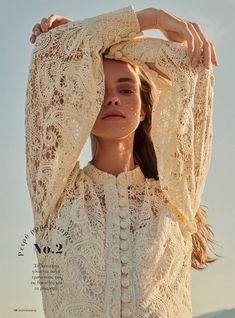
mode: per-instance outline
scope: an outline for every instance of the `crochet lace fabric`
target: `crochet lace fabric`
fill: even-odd
[[[212,71],[204,68],[202,62],[194,71],[190,66],[186,45],[143,36],[133,6],[128,7],[95,17],[73,22],[60,26],[40,35],[35,44],[30,64],[25,108],[26,164],[27,180],[34,216],[34,226],[40,228],[36,239],[39,244],[54,247],[61,243],[63,254],[50,253],[38,255],[39,264],[58,265],[61,281],[57,288],[42,288],[43,305],[45,317],[81,318],[141,317],[191,317],[192,313],[190,297],[191,234],[196,232],[195,215],[199,207],[210,163],[212,136],[212,108],[214,77]],[[102,58],[104,52],[106,57],[136,63],[146,70],[156,86],[157,97],[152,112],[152,128],[151,133],[158,163],[159,180],[145,178],[139,166],[133,170],[121,173],[116,177],[100,170],[90,163],[82,170],[77,160],[91,131],[104,99],[104,76]],[[164,79],[147,64],[152,62],[169,80]]]

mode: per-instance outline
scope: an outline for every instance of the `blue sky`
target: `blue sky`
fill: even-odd
[[[157,7],[172,13],[182,18],[199,23],[205,34],[215,45],[220,66],[214,69],[216,81],[214,100],[214,106],[213,151],[211,164],[203,197],[202,204],[208,207],[208,223],[213,227],[216,241],[219,245],[216,251],[224,257],[201,272],[192,271],[192,292],[193,314],[196,315],[217,309],[235,307],[235,272],[234,268],[235,258],[235,244],[234,229],[235,225],[234,190],[235,171],[234,167],[235,157],[234,129],[235,110],[233,98],[234,88],[235,25],[234,21],[235,1],[231,0],[217,1],[188,0],[178,1],[128,1],[124,0],[110,1],[102,0],[98,1],[60,0],[42,0],[6,1],[0,0],[1,24],[0,32],[1,38],[0,85],[1,107],[1,233],[1,293],[0,298],[2,303],[0,317],[17,317],[22,315],[13,311],[14,308],[23,308],[38,309],[35,313],[29,314],[33,317],[39,318],[43,317],[40,292],[34,290],[30,284],[35,256],[31,249],[33,237],[29,237],[28,246],[25,247],[25,257],[17,257],[18,250],[25,234],[29,234],[33,226],[31,206],[26,185],[24,143],[24,106],[26,85],[32,45],[29,41],[33,25],[54,12],[77,20],[101,14],[132,4],[136,10],[151,7]],[[81,156],[81,166],[85,165],[90,158],[90,144],[88,140]],[[146,35],[163,37],[158,31],[147,31]]]

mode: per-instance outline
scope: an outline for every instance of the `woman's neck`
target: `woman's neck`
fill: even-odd
[[[129,138],[128,139],[118,140],[102,140],[99,144],[98,148],[93,156],[92,160],[90,162],[99,169],[108,173],[112,174],[116,176],[120,173],[126,171],[133,170],[136,166],[133,154],[133,140]]]

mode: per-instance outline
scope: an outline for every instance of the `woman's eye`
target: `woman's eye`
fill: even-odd
[[[126,93],[124,94],[128,94],[132,93],[132,91],[128,89],[123,89],[120,91]]]

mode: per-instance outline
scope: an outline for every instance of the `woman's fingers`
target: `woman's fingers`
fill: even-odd
[[[41,25],[43,32],[47,32],[52,26],[54,21],[58,21],[59,24],[59,22],[62,18],[61,16],[55,15],[53,14],[51,15],[47,18],[43,18],[41,21]]]
[[[36,37],[42,33],[43,32],[41,28],[41,25],[39,24],[35,24],[32,30],[32,34],[30,38],[30,42],[33,43],[35,43]]]
[[[54,26],[56,26],[70,22],[71,20],[63,16],[57,15],[56,15],[53,14],[48,17],[47,22],[48,28],[50,28]]]
[[[42,18],[41,23],[41,28],[43,32],[47,32],[48,30],[47,20],[49,19],[46,18]]]
[[[46,32],[53,28],[66,23],[70,22],[72,21],[68,18],[63,16],[51,14],[48,18],[42,18],[42,19],[40,24],[35,24],[35,25],[32,30],[32,34],[30,38],[30,42],[33,43],[34,43],[38,35],[39,35],[43,32]]]
[[[192,24],[197,32],[197,33],[201,39],[203,44],[203,48],[202,46],[203,52],[204,66],[209,69],[210,68],[211,58],[211,46],[209,42],[204,35],[199,25],[195,23],[192,23]]]
[[[192,24],[197,32],[197,33],[201,39],[201,40],[203,44],[202,48],[203,50],[203,62],[205,67],[209,69],[210,67],[210,65],[211,61],[214,65],[218,66],[218,61],[214,45],[210,42],[206,38],[203,33],[200,26],[198,24],[194,23],[192,23]]]
[[[31,43],[35,43],[36,36],[33,34],[30,36],[30,41]]]
[[[215,48],[213,44],[207,40],[198,24],[192,22],[188,22],[186,23],[182,21],[181,27],[181,31],[184,36],[185,37],[188,44],[188,53],[191,60],[192,67],[196,67],[200,61],[201,55],[202,53],[203,55],[203,63],[205,67],[209,69],[211,61],[214,65],[218,66],[218,60],[216,55]]]
[[[162,31],[163,33],[169,40],[179,42],[187,42],[188,52],[189,57],[191,61],[192,67],[196,67],[200,61],[202,55],[203,62],[205,67],[209,69],[211,61],[214,65],[218,66],[218,62],[214,46],[205,36],[202,31],[200,26],[196,23],[183,20],[175,15],[164,11],[165,10],[157,10],[157,19],[156,28]]]
[[[30,37],[30,42],[34,44],[37,37],[37,36],[44,32],[47,32],[50,28],[51,27],[53,22],[57,19],[57,17],[56,15],[52,15],[48,18],[43,18],[42,17],[40,25],[39,23],[35,24],[32,30],[32,35]]]
[[[198,63],[200,59],[202,44],[203,46],[203,42],[202,42],[200,37],[194,28],[192,24],[181,21],[181,32],[184,36],[187,42],[188,50],[188,54],[191,61],[192,67],[195,67]]]
[[[188,23],[188,27],[193,35],[194,39],[194,44],[195,42],[193,55],[191,59],[191,61],[192,67],[196,67],[200,60],[202,48],[203,46],[203,42],[200,37],[195,28],[194,29],[194,25],[190,23]]]
[[[180,18],[174,15],[163,10],[157,10],[157,24],[156,28],[162,31],[170,32],[170,40],[177,41],[180,38],[182,38],[182,42],[186,41],[188,45],[188,54],[190,58],[192,57],[194,50],[194,39],[193,35],[188,27],[187,23]],[[174,37],[177,33],[179,36]]]
[[[35,24],[32,30],[32,33],[36,35],[40,34],[42,31],[40,24]]]
[[[211,48],[212,62],[214,65],[219,66],[218,61],[218,60],[215,49],[214,45],[210,42]]]
[[[180,31],[183,35],[187,42],[188,46],[188,54],[191,60],[192,60],[195,50],[195,40],[193,35],[190,29],[186,23],[182,21],[180,24]]]

